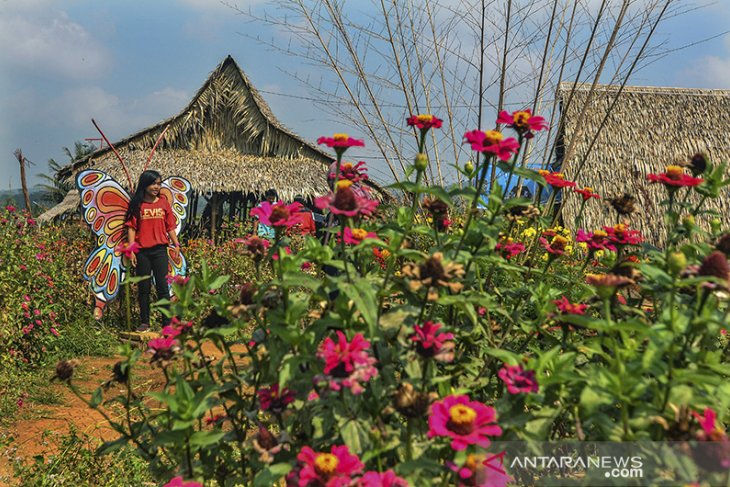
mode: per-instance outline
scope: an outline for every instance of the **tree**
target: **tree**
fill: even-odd
[[[52,158],[48,160],[48,173],[39,175],[45,182],[36,186],[42,193],[42,200],[50,202],[55,205],[61,202],[69,191],[75,187],[73,182],[60,179],[58,174],[64,166]],[[75,140],[73,153],[67,146],[62,148],[71,163],[87,155],[96,150],[96,147],[92,144]]]

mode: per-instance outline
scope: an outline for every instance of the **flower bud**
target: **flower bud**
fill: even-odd
[[[464,170],[470,175],[474,172],[475,167],[473,161],[469,160],[464,166]]]
[[[427,155],[423,153],[418,153],[415,158],[414,163],[415,169],[420,172],[421,172],[425,171],[428,165],[428,159]]]
[[[713,218],[710,223],[711,224],[711,228],[713,233],[717,233],[721,230],[722,222],[719,218]]]
[[[695,219],[693,215],[686,215],[682,220],[682,224],[685,230],[689,232],[690,231],[695,228]]]
[[[683,252],[674,252],[669,255],[667,262],[668,269],[671,274],[675,276],[679,275],[683,269],[687,266],[687,258]]]

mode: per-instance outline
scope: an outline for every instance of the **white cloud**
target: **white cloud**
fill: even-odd
[[[31,72],[35,75],[52,77],[56,76],[69,79],[86,79],[100,75],[111,66],[109,52],[96,41],[84,27],[70,19],[65,12],[56,10],[43,0],[33,0],[28,2],[8,1],[0,3],[0,53],[0,67],[6,74],[19,70]]]

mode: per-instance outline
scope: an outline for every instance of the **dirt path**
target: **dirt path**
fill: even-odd
[[[0,485],[9,485],[13,475],[13,462],[25,462],[32,461],[34,456],[41,454],[47,455],[58,451],[58,438],[67,434],[74,428],[81,434],[87,434],[92,440],[107,441],[117,438],[118,434],[111,428],[100,412],[90,408],[64,384],[54,382],[47,385],[60,399],[57,404],[38,404],[30,400],[26,401],[17,419],[10,428],[0,430],[0,434],[13,438],[9,445],[0,444]],[[121,357],[86,357],[79,360],[80,364],[75,368],[73,383],[87,399],[93,391],[112,376],[112,368]],[[164,376],[158,367],[143,366],[141,362],[134,370],[135,391],[142,392],[153,390],[161,390],[164,383]],[[209,343],[202,348],[205,355],[219,357],[223,354]],[[113,386],[104,396],[109,398],[117,393]],[[120,413],[104,409],[113,418]]]

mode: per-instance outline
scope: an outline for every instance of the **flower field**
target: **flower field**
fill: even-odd
[[[248,235],[248,228],[232,228],[225,242],[190,241],[182,248],[191,266],[189,278],[173,280],[172,323],[142,349],[125,344],[107,382],[89,393],[75,386],[74,370],[83,355],[117,354],[115,337],[125,321],[123,306],[115,305],[100,324],[91,323],[91,303],[80,270],[93,242],[79,224],[38,228],[32,218],[6,207],[0,226],[0,296],[0,365],[28,374],[59,359],[54,376],[107,419],[116,436],[99,447],[98,455],[136,455],[159,485],[352,486],[484,486],[535,485],[544,472],[513,468],[503,443],[607,442],[633,444],[645,455],[643,476],[656,484],[725,485],[730,467],[730,442],[723,426],[730,418],[730,362],[726,332],[730,307],[730,232],[701,204],[723,194],[725,166],[688,154],[688,164],[641,176],[666,189],[665,216],[671,232],[661,249],[632,227],[632,201],[613,201],[611,219],[599,228],[581,227],[583,208],[608,203],[591,188],[579,188],[563,174],[520,167],[518,160],[526,142],[546,129],[546,121],[526,110],[497,115],[504,131],[469,131],[464,138],[480,160],[458,169],[474,185],[446,188],[425,184],[428,157],[423,152],[428,131],[441,129],[442,121],[431,115],[413,116],[406,122],[420,133],[420,143],[405,180],[391,187],[406,203],[377,202],[366,190],[366,165],[347,162],[365,142],[340,133],[319,139],[338,154],[332,192],[317,199],[315,204],[333,217],[327,240],[289,236],[296,223],[297,204],[262,205],[258,217],[277,231],[272,242]],[[8,374],[1,408],[6,415],[22,408],[23,388]],[[557,196],[582,198],[581,210],[574,222],[556,219]],[[514,176],[533,182],[538,189],[534,198],[509,198],[506,193]],[[138,377],[151,366],[160,372],[160,387],[141,392]],[[681,443],[678,455],[664,456],[641,444]],[[589,473],[575,485],[602,485]],[[487,173],[494,165],[503,177],[490,184]]]

